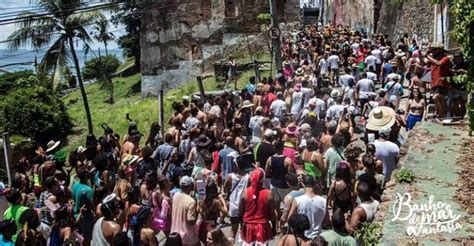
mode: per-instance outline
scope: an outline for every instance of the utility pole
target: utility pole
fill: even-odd
[[[274,56],[275,62],[275,66],[277,71],[281,69],[282,69],[282,64],[281,43],[281,37],[277,37],[279,38],[272,38],[272,48]],[[270,5],[271,23],[272,28],[279,28],[278,16],[277,15],[276,0],[269,0]]]
[[[7,132],[5,132],[1,135],[3,135],[3,143],[4,153],[6,168],[7,175],[8,181],[8,187],[11,187],[12,183],[12,179],[10,169],[11,152],[10,148],[10,144],[9,133]]]

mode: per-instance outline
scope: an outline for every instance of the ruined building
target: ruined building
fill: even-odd
[[[256,51],[259,46],[266,47],[266,42],[254,34],[263,35],[257,20],[257,16],[262,13],[269,13],[268,1],[258,0],[162,0],[149,5],[142,14],[141,50],[142,90],[142,95],[156,95],[160,88],[168,89],[189,81],[195,80],[196,76],[211,72],[213,63],[229,56],[234,46],[250,43]],[[282,22],[298,22],[300,18],[299,0],[277,0],[277,13]]]

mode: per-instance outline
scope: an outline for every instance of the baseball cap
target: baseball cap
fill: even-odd
[[[192,185],[193,181],[193,179],[191,177],[187,176],[183,176],[182,178],[181,176],[180,183],[179,181],[180,186],[188,186]]]
[[[391,131],[391,127],[387,126],[383,126],[383,127],[379,129],[379,135],[387,137],[390,135]]]

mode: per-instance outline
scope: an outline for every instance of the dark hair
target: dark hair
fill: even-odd
[[[150,158],[150,157],[153,153],[153,149],[149,146],[144,146],[141,150],[143,158]]]
[[[102,153],[98,155],[93,159],[93,163],[95,167],[96,167],[98,171],[103,171],[107,170],[109,162],[109,155],[106,153]]]
[[[85,166],[81,166],[83,167],[79,167],[76,172],[77,172],[77,176],[80,180],[84,180],[88,178],[89,177],[89,173]]]
[[[212,199],[217,198],[218,194],[218,189],[217,185],[213,179],[209,178],[207,181],[206,188],[206,196],[205,200],[210,201],[212,201]]]
[[[343,135],[339,133],[338,133],[334,134],[334,135],[331,140],[332,145],[336,148],[339,147],[344,146],[345,139]]]
[[[158,183],[158,176],[156,172],[150,172],[146,174],[145,179],[145,184],[146,184],[148,189],[154,189]]]
[[[373,155],[369,153],[367,154],[365,154],[362,158],[362,162],[365,167],[369,169],[373,168],[375,165],[375,160]]]
[[[20,217],[18,223],[19,221],[19,224],[23,225],[26,223],[28,223],[28,228],[32,228],[36,229],[40,224],[40,222],[39,217],[37,213],[34,209],[29,208],[23,212]]]
[[[303,214],[294,214],[288,219],[289,230],[296,236],[304,237],[304,231],[309,229],[310,227],[310,222],[307,216]]]
[[[284,143],[281,141],[275,141],[273,145],[274,145],[274,148],[276,152],[280,152],[283,151],[284,147]]]
[[[163,175],[161,175],[160,177],[159,175],[157,182],[160,188],[160,189],[164,189],[164,188],[169,182],[170,181],[169,178]]]
[[[286,181],[290,186],[294,187],[299,186],[298,176],[294,173],[287,173],[285,176]]]
[[[130,241],[126,232],[122,231],[121,231],[114,236],[113,243],[114,246],[128,246],[130,245]]]
[[[112,201],[110,201],[106,203],[101,204],[100,209],[104,217],[110,218],[114,216],[114,212],[116,211],[117,207],[116,201],[115,199]]]
[[[166,241],[164,246],[182,246],[182,240],[180,234],[176,232],[172,232],[174,233],[169,234]]]
[[[340,208],[335,208],[335,209],[333,212],[331,219],[334,229],[343,230],[345,229],[345,219],[344,214]]]
[[[12,189],[8,191],[6,195],[6,199],[9,203],[13,204],[17,204],[21,198],[21,194],[22,195],[20,190],[16,188],[12,188]]]
[[[0,232],[3,236],[5,241],[6,240],[11,240],[11,237],[16,233],[17,227],[15,222],[12,218],[11,220],[6,220],[0,221]]]
[[[164,137],[165,142],[168,143],[172,142],[173,138],[173,135],[172,135],[168,133],[166,133]]]
[[[370,143],[368,144],[367,144],[366,148],[366,152],[369,154],[375,155],[376,149],[375,145],[371,143]]]
[[[349,163],[348,163],[345,161],[340,161],[337,165],[336,167],[336,171],[335,178],[343,180],[347,185],[349,185],[351,181],[351,175]]]
[[[44,186],[48,189],[52,189],[54,185],[58,184],[57,183],[55,178],[53,177],[55,176],[50,176],[46,178],[43,182]]]
[[[152,209],[148,206],[141,206],[135,217],[135,221],[133,223],[133,245],[140,245],[140,233],[143,226],[148,216],[152,213]]]
[[[358,183],[357,188],[357,193],[360,198],[364,200],[366,200],[370,199],[371,191],[370,193],[370,188],[368,184],[362,181]]]

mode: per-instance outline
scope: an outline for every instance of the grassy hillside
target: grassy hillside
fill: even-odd
[[[147,135],[152,122],[158,121],[158,103],[156,97],[141,98],[139,84],[140,78],[140,73],[132,76],[113,79],[115,90],[114,94],[115,104],[108,104],[103,102],[107,97],[106,92],[100,89],[100,84],[90,84],[85,87],[88,98],[94,127],[94,134],[98,137],[102,135],[103,131],[100,125],[105,122],[116,132],[122,136],[127,132],[128,123],[124,116],[129,113],[131,118],[136,121],[139,129],[143,134]],[[72,150],[80,145],[84,145],[87,134],[87,124],[82,99],[78,89],[63,98],[75,126],[75,133],[69,137],[69,142],[67,149]],[[197,81],[191,81],[186,84],[165,93],[165,122],[169,118],[171,111],[171,105],[173,101],[181,100],[182,96],[191,94],[198,91]],[[204,80],[204,87],[206,91],[217,90],[217,84],[214,78],[211,77]],[[242,74],[238,81],[238,87],[241,88],[247,83],[249,77],[253,75],[253,71],[247,71]],[[135,88],[135,92],[131,91]],[[263,75],[268,77],[268,74]]]

